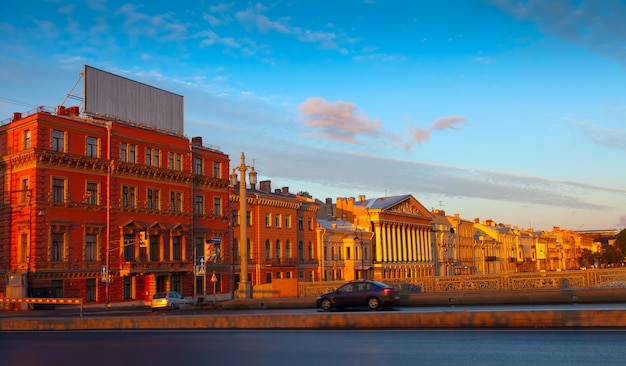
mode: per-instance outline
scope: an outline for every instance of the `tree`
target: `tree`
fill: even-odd
[[[296,194],[296,195],[305,197],[309,198],[313,198],[312,197],[308,192],[304,191],[301,191]]]
[[[615,246],[620,249],[621,253],[622,253],[626,254],[626,229],[622,229],[618,234],[614,243]]]

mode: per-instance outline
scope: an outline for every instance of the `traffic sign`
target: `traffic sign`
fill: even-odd
[[[213,283],[217,282],[217,278],[215,272],[212,275],[211,280],[210,278],[210,282],[214,282]]]

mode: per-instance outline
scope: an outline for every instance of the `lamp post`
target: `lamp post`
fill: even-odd
[[[364,245],[362,237],[362,233],[363,233],[362,229],[358,228],[356,229],[355,230],[355,241],[359,240],[361,251],[360,250],[361,264],[361,270],[363,274],[363,279],[366,279],[364,265]]]
[[[239,171],[239,195],[240,205],[239,209],[240,239],[239,249],[240,257],[240,279],[238,291],[239,293],[239,298],[243,298],[248,299],[252,297],[251,286],[247,279],[248,264],[247,227],[247,216],[246,185],[245,174],[247,170],[250,170],[249,175],[249,180],[251,185],[256,185],[257,174],[254,170],[254,166],[245,166],[245,155],[243,151],[241,154],[241,163],[239,167],[233,168],[232,173],[230,176],[230,183],[232,187],[236,186],[238,181],[237,170]]]

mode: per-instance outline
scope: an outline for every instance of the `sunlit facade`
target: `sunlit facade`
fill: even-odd
[[[28,297],[82,298],[86,303],[145,302],[156,292],[169,290],[178,291],[187,296],[212,291],[213,287],[197,279],[195,268],[198,257],[204,256],[207,242],[218,242],[228,248],[228,182],[229,158],[216,147],[204,145],[199,137],[190,140],[182,134],[110,118],[81,117],[78,107],[60,108],[53,111],[40,108],[23,116],[19,112],[0,127],[0,143],[2,180],[0,184],[2,203],[0,210],[0,275],[7,275],[8,281],[0,281],[0,290],[8,297]],[[219,276],[218,291],[224,291],[231,287],[230,266],[217,261],[211,264]]]

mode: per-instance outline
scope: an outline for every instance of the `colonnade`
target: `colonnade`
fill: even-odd
[[[409,223],[387,222],[375,222],[375,231],[377,240],[376,251],[376,261],[384,263],[403,262],[431,262],[433,259],[433,254],[431,248],[431,240],[430,235],[431,229],[429,225],[422,225]]]

